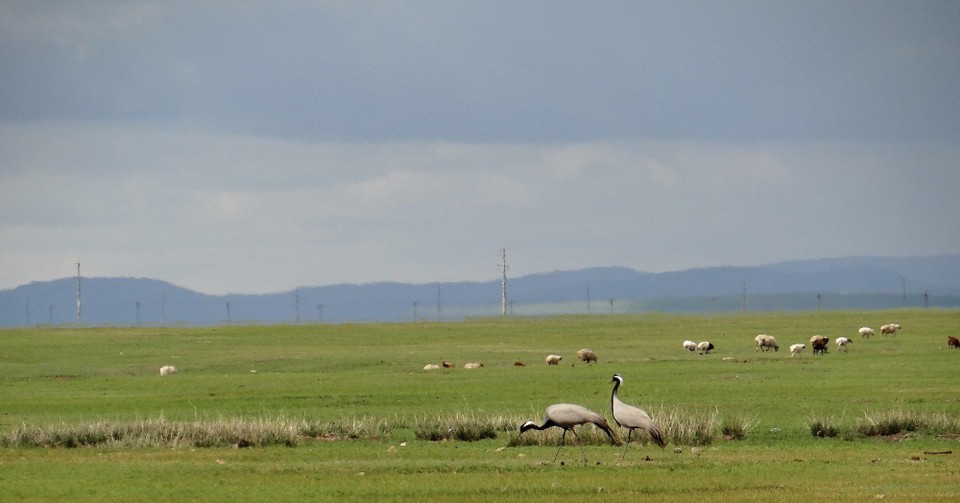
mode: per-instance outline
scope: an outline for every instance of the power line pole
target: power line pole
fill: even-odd
[[[743,282],[742,287],[742,293],[741,306],[742,312],[746,312],[747,308],[747,286],[746,282]]]
[[[76,280],[77,284],[76,305],[76,315],[77,325],[81,324],[81,315],[82,311],[81,306],[81,283],[80,262],[77,262],[77,275]]]
[[[507,271],[509,267],[506,260],[506,252],[504,247],[501,250],[502,263],[498,265],[502,268],[502,284],[501,282],[502,290],[501,315],[506,317],[507,313]]]
[[[295,304],[296,314],[295,323],[299,325],[301,321],[300,314],[300,302],[299,287],[295,291]]]
[[[442,321],[441,293],[441,288],[439,285],[437,288],[437,317],[438,321]]]
[[[587,313],[588,315],[592,314],[591,303],[590,281],[589,283],[589,280],[586,284],[586,291],[587,309]]]

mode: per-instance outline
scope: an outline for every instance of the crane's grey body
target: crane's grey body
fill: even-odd
[[[612,443],[616,442],[613,432],[605,418],[599,414],[577,404],[560,403],[549,406],[545,411],[543,425],[538,425],[532,421],[527,421],[520,426],[520,434],[530,429],[543,430],[554,426],[562,428],[563,432],[554,461],[555,462],[564,443],[567,431],[573,432],[579,443],[579,437],[574,429],[575,426],[590,423],[595,425],[606,433],[610,438]],[[581,444],[581,451],[586,461],[586,458]]]
[[[616,423],[620,426],[628,429],[628,435],[625,446],[624,457],[632,434],[635,429],[641,429],[646,430],[654,441],[663,449],[666,443],[659,427],[646,412],[639,408],[624,403],[619,399],[617,394],[619,386],[623,383],[623,377],[618,373],[613,376],[612,382],[615,383],[611,396],[611,406],[613,415]]]

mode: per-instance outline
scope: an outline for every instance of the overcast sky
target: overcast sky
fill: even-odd
[[[506,248],[511,276],[612,264],[652,272],[854,255],[904,256],[960,253],[960,2],[890,1],[374,1],[1,1],[0,6],[0,289],[73,275],[78,261],[85,276],[150,277],[213,294],[279,292],[302,286],[390,281],[421,282],[497,279],[500,248]]]

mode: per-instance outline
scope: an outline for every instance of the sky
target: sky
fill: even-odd
[[[509,276],[600,266],[620,266],[655,272],[845,256],[921,256],[960,253],[960,3],[953,1],[563,1],[98,1],[1,0],[0,5],[0,289],[75,275],[78,261],[85,277],[141,277],[158,279],[208,294],[265,293],[338,283],[485,281],[500,277],[501,249],[506,249]]]

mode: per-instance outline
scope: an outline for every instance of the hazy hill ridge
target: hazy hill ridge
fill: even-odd
[[[508,279],[508,294],[512,314],[533,315],[566,312],[589,313],[668,311],[785,310],[855,308],[882,308],[908,306],[960,307],[960,255],[924,257],[855,257],[786,262],[754,267],[713,267],[661,273],[646,273],[623,267],[601,267],[536,274]],[[89,325],[205,325],[227,323],[296,323],[300,323],[368,321],[454,320],[469,316],[483,316],[500,314],[500,281],[409,284],[390,282],[302,287],[287,292],[253,295],[207,295],[158,280],[137,278],[82,278],[82,323]],[[0,292],[0,326],[20,326],[42,324],[71,324],[76,322],[76,278],[65,278],[46,282],[36,282]]]

